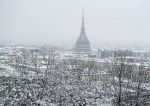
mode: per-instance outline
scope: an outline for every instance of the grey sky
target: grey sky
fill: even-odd
[[[81,26],[81,21],[82,7],[85,11],[85,21],[86,33],[91,43],[95,45],[112,44],[146,44],[150,45],[150,0],[0,0],[0,41],[11,41],[19,43],[50,44],[62,44],[66,45],[69,44],[73,45],[79,35]]]

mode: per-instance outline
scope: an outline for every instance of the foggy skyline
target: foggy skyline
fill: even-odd
[[[0,41],[9,41],[22,44],[56,44],[69,45],[73,46],[75,43],[80,33],[82,12],[82,8],[84,8],[85,14],[85,28],[86,34],[91,44],[99,46],[104,45],[116,45],[120,44],[125,45],[150,45],[149,39],[150,39],[150,0],[0,0]]]

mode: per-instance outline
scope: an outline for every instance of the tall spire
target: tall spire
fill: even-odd
[[[81,31],[84,32],[85,31],[84,20],[84,9],[82,9],[82,24]]]
[[[90,48],[90,43],[85,33],[84,19],[84,10],[82,10],[82,23],[80,35],[77,40],[76,42],[75,49],[74,47],[75,52],[80,52],[81,53],[86,52],[90,52],[91,51]]]

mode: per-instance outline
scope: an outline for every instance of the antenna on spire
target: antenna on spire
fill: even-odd
[[[82,28],[81,28],[83,32],[85,30],[84,23],[84,7],[82,10]]]

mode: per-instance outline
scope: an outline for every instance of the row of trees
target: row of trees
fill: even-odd
[[[114,95],[113,104],[117,106],[146,106],[150,105],[149,99],[150,101],[150,95],[149,88],[144,86],[148,84],[149,84],[149,80],[147,80],[150,76],[150,71],[148,66],[146,65],[148,64],[146,60],[142,57],[141,59],[140,57],[140,63],[136,64],[132,62],[127,61],[127,57],[125,53],[122,51],[116,51],[115,53],[114,51],[114,56],[111,62],[108,66],[108,70],[110,74],[112,79],[111,82],[113,87],[113,91]]]
[[[119,106],[148,106],[149,104],[148,99],[149,101],[149,93],[148,89],[143,86],[150,83],[148,82],[144,82],[143,78],[149,70],[144,65],[142,60],[139,66],[139,70],[136,70],[136,78],[132,78],[135,74],[134,65],[126,61],[126,54],[120,51],[115,52],[112,60],[107,62],[102,63],[98,63],[95,61],[86,61],[79,58],[71,59],[62,59],[56,49],[52,48],[46,49],[48,48],[41,48],[39,49],[31,49],[33,50],[21,49],[22,50],[15,49],[13,53],[9,55],[10,60],[5,63],[12,67],[14,71],[18,73],[17,75],[5,76],[1,76],[0,81],[0,103],[5,106],[49,106],[53,105],[60,106],[87,106],[102,105],[101,100],[107,101],[107,99],[111,99],[110,100],[109,104]],[[109,80],[104,81],[100,81],[94,82],[90,76],[88,81],[83,80],[84,75],[88,76],[95,75],[100,72],[105,70],[105,74],[110,75]]]

